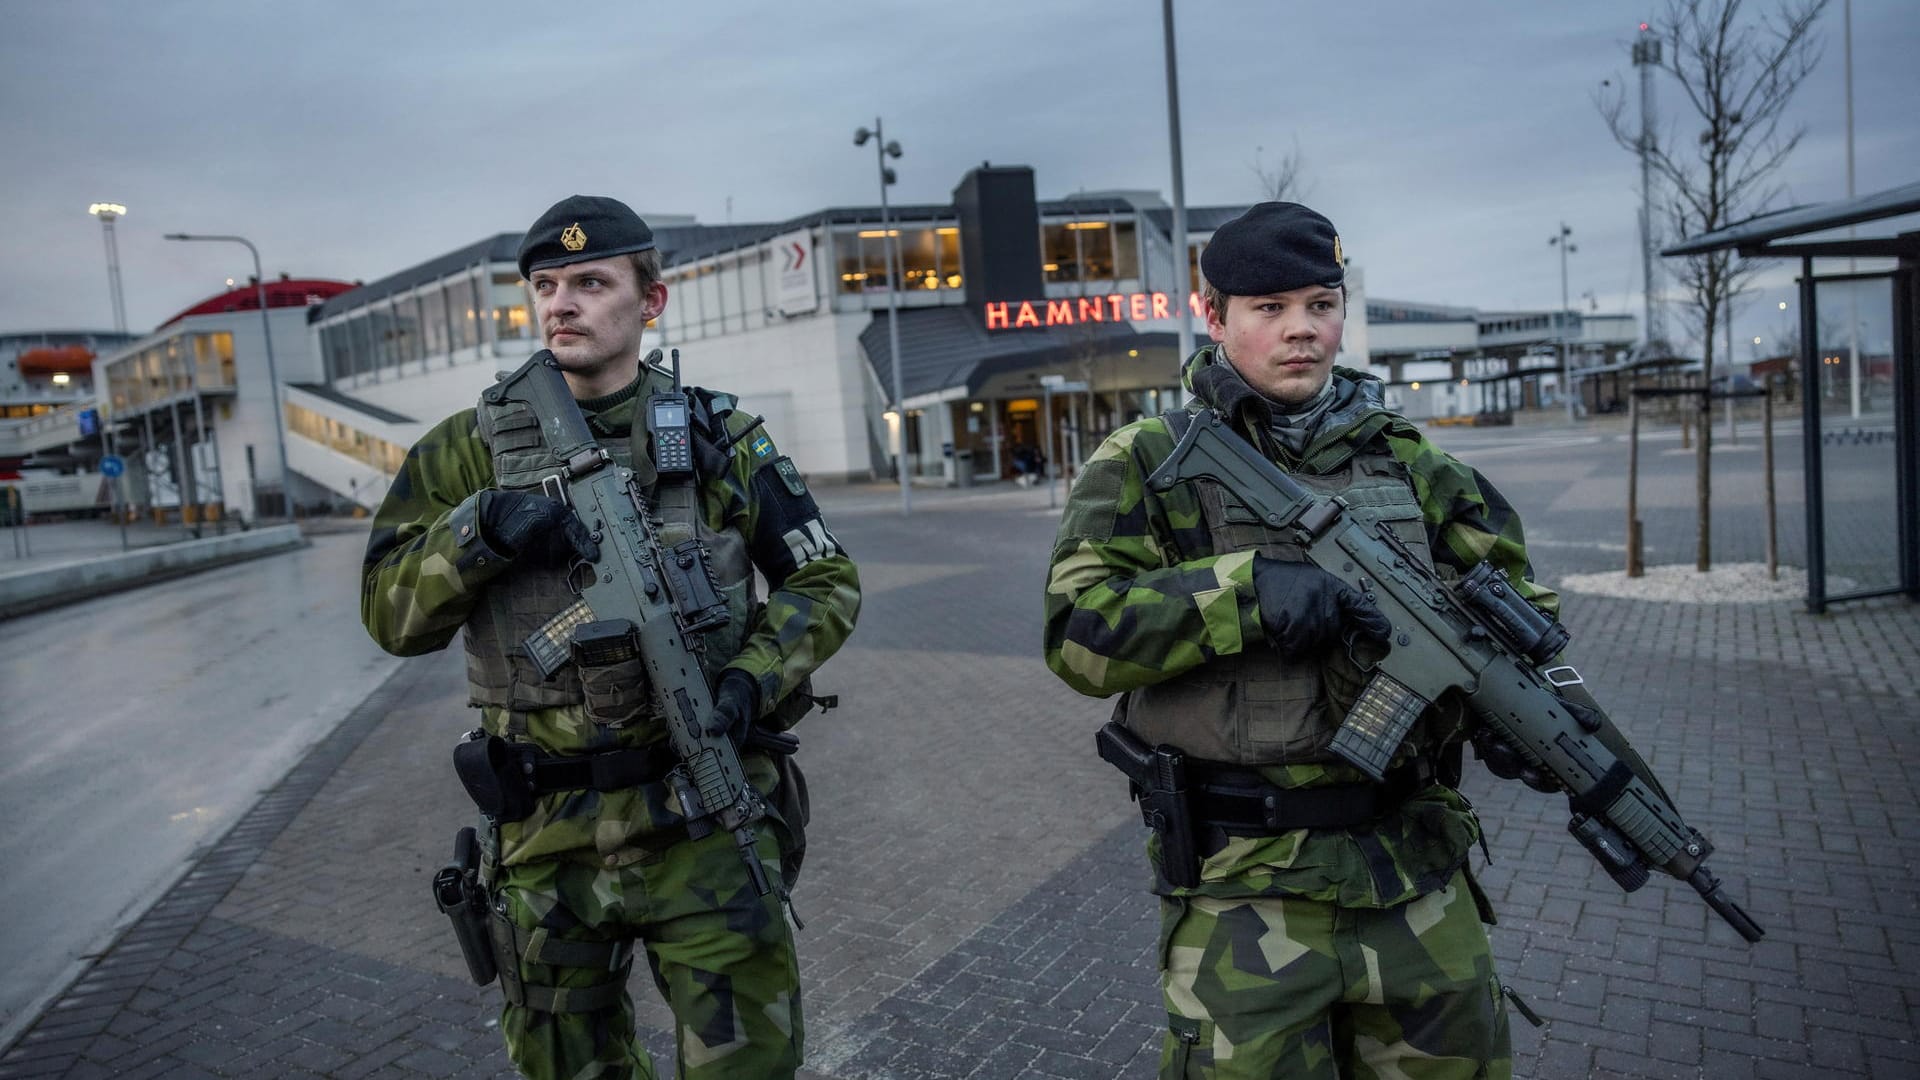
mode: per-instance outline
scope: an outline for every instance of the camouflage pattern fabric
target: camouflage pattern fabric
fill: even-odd
[[[1434,783],[1370,826],[1229,837],[1205,848],[1198,887],[1175,888],[1157,871],[1154,888],[1163,896],[1162,970],[1168,1020],[1162,1077],[1338,1077],[1399,1080],[1510,1076],[1506,1017],[1481,920],[1492,916],[1465,867],[1480,825],[1464,797]],[[1252,579],[1253,551],[1217,551],[1193,484],[1151,493],[1144,480],[1173,451],[1167,421],[1150,416],[1116,431],[1094,452],[1071,490],[1053,551],[1045,599],[1045,661],[1070,686],[1094,697],[1128,692],[1267,645]],[[1384,408],[1378,379],[1337,367],[1333,377],[1355,384],[1296,455],[1270,437],[1271,416],[1256,394],[1230,420],[1257,448],[1289,471],[1325,476],[1381,446],[1404,467],[1418,503],[1435,567],[1445,577],[1489,560],[1535,605],[1554,612],[1557,596],[1532,582],[1521,525],[1510,504],[1479,473],[1445,454],[1406,420]],[[1258,767],[1264,781],[1288,789],[1362,783],[1366,776],[1338,760]],[[1195,375],[1227,360],[1210,345],[1189,359],[1184,380],[1197,395],[1192,410],[1217,405],[1198,390],[1238,379],[1218,370],[1197,385]],[[1465,736],[1433,709],[1427,718],[1441,744]],[[1159,867],[1159,840],[1149,836],[1148,855]]]
[[[676,1014],[682,1077],[790,1077],[801,1057],[802,1033],[794,948],[778,890],[756,896],[727,832],[691,842],[665,784],[543,794],[529,818],[499,827],[494,888],[518,926],[576,940],[641,940],[659,988]],[[724,472],[702,473],[698,505],[709,529],[738,531],[771,592],[753,612],[728,667],[755,679],[764,716],[845,643],[861,603],[856,569],[808,501],[781,499],[801,481],[763,430],[733,444]],[[411,656],[444,648],[459,632],[490,581],[511,569],[505,559],[479,559],[458,544],[459,510],[478,492],[495,485],[493,462],[469,408],[436,425],[411,449],[374,518],[363,568],[362,616],[371,637],[390,653]],[[511,1057],[527,1076],[569,1078],[655,1075],[632,1038],[631,998],[595,1014],[549,1013],[508,1005],[501,1018]],[[530,741],[552,755],[572,755],[658,743],[667,736],[657,720],[617,728],[595,724],[579,704],[512,713],[494,706],[482,709],[482,726],[491,733]],[[617,394],[579,404],[602,440],[628,439],[639,403],[665,380],[649,371]],[[567,987],[605,983],[608,972],[522,963],[529,984]],[[759,851],[770,881],[780,882],[780,853],[792,837],[775,812],[758,829]],[[742,761],[749,783],[772,795],[778,774],[767,756],[749,752]],[[744,432],[750,418],[736,413],[726,416],[728,434]],[[797,546],[789,536],[798,526],[813,543]]]
[[[449,519],[471,495],[494,485],[493,462],[477,431],[474,411],[468,408],[435,426],[412,447],[374,518],[363,569],[362,618],[375,642],[396,655],[416,655],[441,649],[457,635],[487,584],[511,565],[501,560],[465,561]],[[727,472],[702,478],[700,506],[710,528],[739,530],[756,565],[781,568],[768,574],[771,590],[727,668],[743,670],[760,686],[762,714],[771,710],[842,645],[853,628],[860,601],[857,570],[837,545],[797,565],[787,540],[762,525],[765,482],[755,485],[756,474],[771,469],[781,456],[763,430],[732,446]],[[568,854],[618,861],[636,859],[655,835],[681,824],[669,805],[638,788],[625,791],[560,793],[543,797],[532,818],[502,826],[501,859],[508,864]],[[550,753],[570,755],[660,742],[666,733],[657,722],[612,729],[595,723],[576,705],[522,712],[525,737]],[[620,393],[580,403],[594,432],[603,439],[627,438],[638,405],[662,380],[651,371]],[[751,754],[744,763],[755,786],[770,792],[775,771],[765,759]],[[510,721],[505,709],[482,709],[482,726],[491,733],[507,736]],[[744,429],[748,419],[735,412],[728,419],[730,433]]]
[[[1509,1030],[1485,934],[1462,874],[1443,888],[1390,910],[1352,909],[1288,896],[1222,900],[1201,896],[1162,900],[1163,992],[1170,1020],[1159,1072],[1163,1080],[1288,1077],[1292,1080],[1504,1080],[1512,1075]]]
[[[1107,696],[1165,680],[1209,661],[1266,646],[1252,576],[1252,551],[1216,552],[1192,484],[1159,494],[1146,489],[1145,478],[1171,453],[1174,441],[1164,418],[1149,416],[1119,429],[1094,452],[1070,492],[1053,552],[1046,592],[1044,637],[1047,663],[1067,684],[1088,695]],[[1207,861],[1196,893],[1213,897],[1294,896],[1382,909],[1404,903],[1446,882],[1479,836],[1479,824],[1458,794],[1436,784],[1372,830],[1298,830],[1277,836],[1236,838]],[[1380,439],[1406,469],[1422,510],[1432,555],[1441,573],[1460,573],[1488,558],[1538,607],[1557,610],[1556,594],[1532,581],[1521,524],[1511,506],[1481,474],[1444,453],[1408,421],[1383,407],[1377,378],[1338,367],[1333,376],[1359,384],[1351,403],[1330,413],[1301,456],[1290,454],[1265,435],[1266,418],[1245,414],[1233,418],[1242,433],[1288,470],[1323,474],[1344,466],[1361,445]],[[1263,778],[1285,788],[1361,783],[1366,776],[1343,762],[1261,767]],[[1188,360],[1186,382],[1208,366],[1227,362],[1209,345]],[[1198,396],[1192,409],[1213,404]]]
[[[777,893],[756,896],[728,833],[717,832],[699,841],[676,844],[650,860],[610,868],[553,859],[508,868],[496,888],[512,920],[525,931],[544,930],[549,938],[576,942],[639,941],[656,986],[673,1008],[679,1077],[689,1080],[792,1077],[801,1060],[803,1038],[798,970],[793,942]],[[510,1059],[526,1077],[557,1080],[656,1076],[654,1068],[635,1038],[632,999],[623,993],[617,1006],[593,1013],[547,1013],[509,1004],[502,1007],[501,1023]],[[608,982],[608,971],[528,963],[522,958],[519,975],[530,986],[589,987]],[[761,831],[758,851],[769,878],[778,881],[780,847],[769,830]]]

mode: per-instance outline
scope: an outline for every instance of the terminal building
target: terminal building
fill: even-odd
[[[684,381],[734,393],[814,481],[868,480],[904,470],[919,483],[968,484],[1013,476],[1016,451],[1071,470],[1114,428],[1181,403],[1177,315],[1187,312],[1198,344],[1207,340],[1198,293],[1198,257],[1215,229],[1247,206],[1191,207],[1185,241],[1174,239],[1171,207],[1153,191],[1108,191],[1039,199],[1031,168],[984,164],[962,176],[948,203],[893,206],[830,207],[781,222],[715,226],[642,211],[655,231],[670,302],[648,334],[647,345],[679,350]],[[499,233],[365,284],[284,278],[267,286],[291,496],[297,508],[376,507],[413,442],[541,347],[528,287],[516,271],[520,233]],[[131,507],[195,507],[182,515],[275,516],[285,495],[257,302],[250,285],[197,304],[143,337],[103,352],[90,375],[111,445],[128,461],[122,496]],[[1390,380],[1389,401],[1416,419],[1537,405],[1558,381],[1558,360],[1544,355],[1567,332],[1578,363],[1601,364],[1633,339],[1632,318],[1549,312],[1497,313],[1367,298],[1361,267],[1349,264],[1347,327],[1337,362]],[[896,337],[904,417],[892,410]],[[1178,297],[1180,259],[1196,285]]]
[[[92,376],[107,448],[126,463],[119,494],[120,504],[161,517],[177,514],[186,523],[233,516],[249,521],[281,515],[285,498],[271,369],[282,384],[319,379],[322,373],[306,318],[308,308],[353,287],[350,282],[283,277],[266,283],[267,329],[263,329],[258,288],[250,281],[189,307],[144,335],[94,359]],[[331,490],[295,473],[291,478],[295,506],[326,506],[334,501]]]
[[[950,204],[893,207],[884,228],[880,206],[829,208],[781,222],[718,227],[646,213],[663,258],[669,306],[649,333],[649,345],[680,350],[684,380],[735,393],[811,477],[831,482],[889,476],[903,434],[905,469],[932,483],[959,483],[1011,474],[1013,449],[1031,445],[1049,458],[1076,461],[1106,432],[1143,413],[1172,406],[1179,383],[1173,292],[1176,249],[1192,269],[1213,228],[1246,207],[1195,208],[1185,246],[1171,241],[1171,208],[1151,192],[1119,192],[1040,201],[1030,168],[984,165],[963,177]],[[496,371],[512,369],[540,346],[527,290],[514,265],[521,234],[500,234],[329,299],[310,315],[325,368],[323,380],[286,389],[294,468],[366,506],[377,504],[394,461],[428,426],[474,402]],[[889,304],[897,310],[905,418],[893,415]],[[896,271],[888,269],[887,240],[897,244]]]

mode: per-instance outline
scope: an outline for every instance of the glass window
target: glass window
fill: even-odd
[[[959,229],[953,225],[937,228],[936,233],[939,250],[939,266],[942,288],[959,289],[963,284],[963,274],[959,240]]]
[[[356,376],[372,370],[374,358],[371,315],[364,310],[348,321],[351,332],[351,343],[354,359],[351,371]]]
[[[423,336],[421,332],[417,298],[409,297],[395,301],[393,309],[394,325],[394,363],[396,367],[406,363],[419,361],[423,354]]]
[[[865,290],[866,274],[862,259],[862,253],[865,242],[853,232],[839,232],[834,234],[834,239],[839,280],[839,290],[843,293],[859,293]]]
[[[698,282],[703,333],[712,334],[720,332],[726,308],[725,300],[720,287],[720,276],[710,265],[700,275]]]
[[[1141,275],[1136,224],[1131,221],[1115,222],[1112,231],[1113,277],[1117,279],[1139,279]]]
[[[755,253],[748,255],[740,268],[742,279],[743,296],[742,300],[743,314],[764,312],[771,306],[765,294],[765,276],[768,271],[768,255],[765,249],[757,249]],[[810,274],[811,262],[809,258],[808,267]]]
[[[380,369],[391,366],[394,361],[394,336],[395,332],[391,309],[385,305],[370,310],[370,325],[372,344],[372,368],[377,373]]]
[[[447,313],[446,294],[436,285],[427,289],[420,298],[423,339],[426,355],[430,357],[446,355],[451,349]]]
[[[473,279],[466,273],[448,281],[446,290],[452,333],[453,348],[458,349],[472,348],[480,343],[479,318]]]
[[[1084,219],[1042,226],[1043,271],[1045,280],[1051,282],[1106,281],[1114,278],[1113,229],[1106,220]]]
[[[897,242],[903,282],[906,288],[913,290],[933,290],[939,287],[938,241],[934,230],[925,227],[913,228],[901,229]]]
[[[525,288],[515,274],[495,274],[491,291],[496,338],[501,341],[517,340],[533,337]]]

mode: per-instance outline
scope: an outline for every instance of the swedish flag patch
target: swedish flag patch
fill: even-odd
[[[770,439],[763,435],[756,438],[751,445],[752,451],[757,458],[764,458],[773,452],[773,445]]]

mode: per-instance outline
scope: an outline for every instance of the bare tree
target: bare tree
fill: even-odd
[[[1650,164],[1667,189],[1665,214],[1672,236],[1695,236],[1766,212],[1782,192],[1772,177],[1804,136],[1804,127],[1783,130],[1781,120],[1793,95],[1821,57],[1813,27],[1829,0],[1781,0],[1774,12],[1743,20],[1744,0],[1668,0],[1665,15],[1655,26],[1667,40],[1660,66],[1675,80],[1701,129],[1693,139],[1674,134],[1653,140],[1647,151]],[[1702,344],[1704,371],[1713,373],[1716,329],[1753,269],[1735,263],[1733,252],[1722,252],[1668,261],[1688,300],[1688,323]],[[1631,152],[1640,152],[1640,133],[1627,117],[1624,87],[1615,80],[1595,95],[1595,102],[1615,141]]]
[[[1291,149],[1269,168],[1263,162],[1264,147],[1256,146],[1254,161],[1248,165],[1258,180],[1261,196],[1264,200],[1281,201],[1300,201],[1306,198],[1311,186],[1305,179],[1305,158],[1295,137]]]

